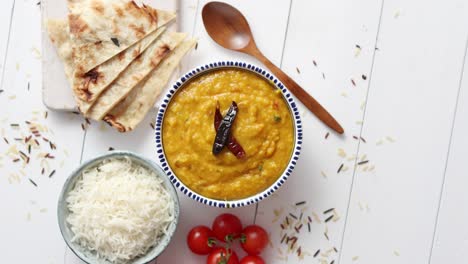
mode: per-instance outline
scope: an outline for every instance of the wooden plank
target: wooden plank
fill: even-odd
[[[1,197],[0,210],[7,213],[2,214],[2,224],[0,228],[0,244],[9,250],[2,250],[2,263],[30,263],[34,262],[49,263],[63,263],[64,243],[58,228],[56,209],[58,195],[66,178],[79,162],[81,151],[83,132],[80,126],[82,119],[78,116],[71,114],[63,114],[50,112],[45,116],[41,93],[41,37],[40,8],[35,1],[16,1],[11,28],[3,85],[4,92],[0,94],[0,104],[2,108],[0,115],[0,132],[2,136],[8,138],[9,144],[2,142],[0,149],[1,158],[0,163],[0,189]],[[28,120],[41,125],[33,125],[40,130],[41,137],[32,137],[39,142],[40,147],[31,149],[31,155],[21,141],[13,139],[30,135],[32,129],[24,122]],[[29,163],[23,168],[22,161],[12,162],[19,153],[10,158],[5,153],[14,145],[30,157]],[[3,12],[11,12],[11,0],[0,8],[0,21],[4,19]],[[7,36],[2,33],[0,37],[3,49]],[[46,152],[55,158],[48,158],[42,163],[40,163]],[[57,146],[53,150],[47,139]],[[36,188],[29,179],[38,184]],[[11,122],[19,125],[12,127]],[[0,28],[4,26],[2,21]],[[23,253],[27,248],[27,254]]]
[[[352,263],[353,259],[363,263],[428,263],[447,154],[465,47],[467,28],[468,7],[460,1],[408,1],[398,0],[385,2],[376,56],[362,134],[367,140],[367,144],[360,144],[358,162],[369,159],[368,163],[357,165],[352,192],[342,254],[340,263]],[[369,172],[371,166],[376,166],[373,171]],[[441,21],[434,17],[445,17]]]
[[[154,133],[150,125],[154,118],[156,112],[152,111],[135,131],[124,134],[118,133],[104,124],[93,123],[87,131],[83,157],[87,159],[107,151],[110,146],[116,149],[127,149],[155,159]],[[279,62],[282,54],[284,34],[286,30],[289,1],[282,1],[274,8],[263,14],[256,12],[259,5],[267,5],[269,1],[264,0],[253,2],[244,2],[228,1],[240,9],[251,23],[253,31],[262,40],[258,45],[265,50],[265,54],[271,57],[273,61]],[[180,250],[181,246],[185,245],[186,233],[194,226],[200,224],[210,225],[215,216],[227,210],[209,207],[192,200],[179,192],[179,196],[181,204],[181,216],[178,228],[173,241],[168,248],[157,261],[161,263],[199,263],[203,259],[195,257],[187,250]],[[241,59],[250,62],[255,60],[223,49],[213,42],[205,32],[201,18],[201,9],[207,1],[202,1],[197,5],[197,1],[183,1],[181,5],[181,12],[186,14],[181,22],[181,29],[186,32],[193,32],[194,36],[199,38],[198,48],[185,60],[184,70],[198,66],[204,63],[226,59]],[[229,212],[239,215],[244,223],[252,223],[254,218],[255,206],[229,210]],[[275,28],[275,35],[261,29],[267,27]]]
[[[466,175],[466,158],[468,155],[468,139],[466,136],[468,133],[468,126],[466,122],[468,115],[468,61],[465,53],[465,63],[462,81],[458,98],[458,103],[452,136],[448,161],[445,176],[444,187],[442,195],[432,252],[432,257],[430,263],[434,264],[453,263],[468,259],[468,253],[466,249],[468,246],[468,228],[465,227],[468,220],[468,212],[465,207],[468,202],[468,197],[466,193],[467,180]]]
[[[306,224],[302,227],[299,240],[296,245],[301,246],[301,250],[304,254],[304,264],[322,259],[328,263],[333,261],[337,262],[338,253],[333,250],[334,246],[339,253],[351,185],[353,157],[357,152],[358,141],[352,135],[359,135],[361,127],[355,122],[363,120],[363,104],[365,100],[374,49],[381,6],[381,1],[365,0],[354,1],[338,0],[302,1],[294,0],[292,5],[282,68],[294,78],[330,111],[344,127],[345,135],[341,137],[334,134],[300,104],[304,129],[304,138],[301,156],[294,173],[283,187],[271,198],[259,204],[257,221],[271,232],[272,247],[264,254],[267,263],[279,262],[287,257],[287,263],[300,263],[302,258],[297,256],[297,251],[288,252],[285,244],[279,244],[283,235],[280,225],[290,211],[298,217],[304,208],[303,217],[310,216],[312,220],[310,234]],[[294,203],[306,200],[306,205],[294,209]],[[319,248],[324,255],[318,255],[315,260],[312,256]],[[323,211],[334,207],[335,211],[324,215]],[[325,223],[325,219],[335,214],[334,218]],[[337,173],[341,163],[344,167]],[[293,230],[287,234],[296,235]],[[282,211],[278,220],[276,215]],[[328,139],[324,137],[329,133]],[[289,215],[289,221],[293,220]]]
[[[12,17],[14,4],[14,0],[8,0],[3,2],[0,11],[0,90],[3,85],[3,82],[5,70],[4,64],[6,63],[6,57],[8,44],[8,40],[10,36],[10,28]]]

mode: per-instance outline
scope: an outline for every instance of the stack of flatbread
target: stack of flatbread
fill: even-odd
[[[166,30],[166,26],[176,18],[174,13],[156,9],[146,5],[139,6],[132,1],[124,0],[68,0],[68,19],[58,20],[49,20],[47,24],[49,35],[57,50],[59,56],[63,62],[66,75],[71,87],[79,109],[85,116],[97,120],[103,120],[122,132],[130,131],[138,125],[152,107],[183,57],[196,43],[194,39],[184,40],[187,34]]]

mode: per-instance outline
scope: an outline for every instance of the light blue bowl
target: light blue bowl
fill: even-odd
[[[189,197],[201,203],[211,206],[222,208],[230,208],[246,206],[254,204],[268,197],[281,187],[286,181],[291,174],[298,161],[301,150],[302,138],[303,137],[302,124],[297,106],[291,94],[284,84],[281,83],[274,75],[260,67],[245,62],[227,61],[219,61],[200,66],[189,71],[185,74],[170,88],[163,98],[158,112],[156,116],[155,129],[155,137],[157,156],[161,164],[162,168],[168,176],[171,182],[183,193]],[[162,132],[163,128],[163,122],[167,108],[177,92],[189,81],[211,71],[226,68],[242,69],[253,73],[271,83],[273,87],[280,91],[282,96],[288,107],[293,120],[294,132],[294,136],[293,149],[288,163],[276,181],[266,189],[256,194],[246,198],[237,200],[219,200],[210,198],[202,195],[194,191],[187,186],[179,179],[170,166],[165,155]]]
[[[157,258],[165,249],[168,245],[176,229],[179,219],[179,211],[180,209],[178,197],[175,189],[162,169],[154,162],[129,151],[113,151],[107,154],[99,156],[83,163],[79,168],[72,172],[66,181],[60,194],[59,198],[57,211],[60,230],[65,241],[68,246],[75,255],[85,262],[91,264],[112,264],[108,261],[97,260],[96,254],[70,241],[74,235],[66,221],[66,219],[70,212],[69,211],[66,202],[67,195],[73,188],[85,169],[91,167],[95,166],[105,159],[115,157],[129,157],[135,162],[153,171],[163,180],[163,184],[166,189],[173,198],[174,202],[174,221],[169,225],[167,234],[160,240],[160,243],[148,251],[147,254],[136,259],[131,263],[136,264],[141,264],[148,263]]]

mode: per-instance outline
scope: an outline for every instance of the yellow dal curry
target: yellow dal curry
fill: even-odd
[[[281,175],[289,161],[294,143],[294,130],[290,111],[279,90],[267,81],[253,73],[244,70],[230,69],[222,69],[209,72],[188,82],[175,96],[166,110],[163,126],[163,144],[166,157],[172,170],[183,183],[194,191],[204,196],[220,200],[234,200],[248,197],[266,189]],[[231,130],[232,134],[242,146],[247,154],[240,160],[225,147],[221,153],[215,156],[212,152],[213,145],[216,132],[214,128],[214,114],[217,102],[219,101],[222,114],[225,115],[233,100],[238,104],[239,111]]]

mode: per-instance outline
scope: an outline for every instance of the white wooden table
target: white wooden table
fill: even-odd
[[[468,263],[468,195],[465,190],[468,183],[468,62],[466,58],[468,34],[468,2],[464,0],[288,0],[281,1],[257,0],[253,1],[230,1],[246,15],[260,48],[334,114],[347,132],[342,138],[332,133],[325,139],[329,130],[301,105],[305,133],[302,156],[293,175],[275,195],[257,205],[229,211],[239,215],[245,224],[256,222],[267,228],[271,234],[271,245],[263,255],[268,263],[451,263]],[[0,71],[1,75],[0,112],[0,263],[80,263],[65,246],[57,226],[56,207],[58,194],[69,172],[82,161],[113,148],[130,150],[155,158],[150,114],[138,129],[128,134],[120,134],[100,123],[86,124],[82,117],[71,113],[46,112],[41,100],[41,25],[39,0],[2,0],[0,11]],[[185,70],[213,60],[232,59],[259,63],[243,55],[224,50],[211,41],[204,30],[200,15],[205,0],[181,0],[179,13],[181,29],[199,38],[198,47],[185,62]],[[224,210],[204,206],[181,195],[181,221],[174,240],[157,263],[204,263],[204,258],[192,255],[185,246],[185,237],[189,229],[196,224],[210,224],[213,218]],[[304,220],[309,215],[312,220],[310,233],[304,225],[298,235],[302,251],[302,258],[281,244],[281,223],[289,212],[299,217],[302,209]],[[27,167],[7,155],[16,149],[26,151],[20,141],[15,139],[29,134],[28,120],[42,124],[41,135],[54,144],[57,149],[41,138]],[[40,152],[54,155],[42,162],[35,156]],[[305,205],[294,207],[299,201],[306,201]],[[334,212],[323,214],[328,208],[334,208]]]

